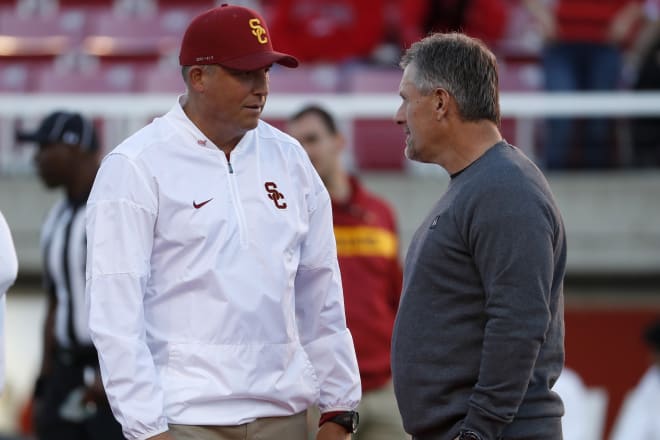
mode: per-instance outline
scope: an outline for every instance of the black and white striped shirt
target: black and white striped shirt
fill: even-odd
[[[86,253],[85,204],[74,205],[67,200],[63,200],[55,205],[51,210],[43,226],[41,239],[44,262],[44,277],[45,287],[48,293],[55,296],[57,300],[54,329],[55,339],[60,347],[75,349],[92,345],[90,334],[88,328],[88,315],[85,303],[85,275]]]

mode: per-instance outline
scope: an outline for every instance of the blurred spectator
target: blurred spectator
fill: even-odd
[[[346,145],[345,138],[338,130],[333,116],[319,106],[306,106],[290,118],[288,125],[288,132],[300,141],[329,192],[332,203],[333,222],[343,286],[347,323],[353,335],[362,385],[362,399],[358,409],[360,416],[359,440],[403,440],[405,435],[396,403],[391,379],[390,360],[390,346],[393,326],[401,292],[402,275],[398,257],[398,240],[395,213],[388,203],[366,190],[357,178],[348,174],[341,162],[341,155]]]
[[[401,19],[400,30],[401,44],[405,49],[431,32],[439,32],[458,31],[482,40],[491,47],[504,35],[507,25],[510,6],[509,0],[399,0],[400,15]]]
[[[92,343],[88,325],[88,314],[85,302],[86,235],[85,230],[86,203],[99,165],[100,148],[92,122],[76,113],[53,112],[44,119],[35,132],[18,132],[18,140],[36,143],[39,147],[34,159],[42,181],[49,188],[62,188],[66,196],[52,208],[42,228],[42,243],[44,284],[48,297],[47,315],[45,320],[42,362],[34,393],[34,425],[39,440],[75,439],[80,440],[107,440],[122,439],[120,424],[115,421],[101,383],[97,353]]]
[[[385,22],[384,17],[386,0],[365,1],[357,0],[280,0],[272,3],[270,13],[273,17],[269,20],[274,43],[281,51],[292,54],[303,62],[342,62],[351,60],[368,58],[382,41],[384,37]]]
[[[611,91],[617,89],[621,79],[623,50],[631,44],[645,20],[643,0],[523,0],[538,21],[545,39],[542,62],[545,75],[545,86],[548,91],[557,92],[588,91]],[[574,142],[574,121],[567,118],[551,118],[548,122],[544,150],[546,167],[550,169],[565,168],[573,165],[571,148]],[[611,124],[605,118],[589,118],[584,125],[583,156],[581,165],[592,168],[610,167]]]
[[[5,350],[4,349],[4,318],[5,312],[6,292],[16,279],[18,268],[18,263],[15,249],[10,230],[4,217],[0,211],[0,396],[4,387]]]
[[[641,167],[653,166],[660,167],[660,117],[639,117],[633,119],[631,123],[631,131],[634,155],[634,164]],[[636,77],[631,88],[636,91],[660,91],[660,26],[656,26],[648,49],[644,50],[636,73]]]
[[[613,430],[611,440],[660,440],[660,318],[646,329],[644,333],[644,339],[650,349],[653,363],[641,379],[637,386],[630,392],[625,401]]]
[[[590,437],[587,432],[589,425],[585,421],[587,417],[587,390],[580,376],[572,369],[565,367],[560,375],[552,389],[561,397],[564,405],[564,415],[562,419],[563,440],[583,440]]]

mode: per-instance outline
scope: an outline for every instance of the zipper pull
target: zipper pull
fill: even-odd
[[[233,174],[233,169],[230,160],[230,152],[225,152],[225,154],[227,161],[230,175],[231,174]]]

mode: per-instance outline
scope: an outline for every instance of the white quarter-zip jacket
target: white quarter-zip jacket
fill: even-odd
[[[257,128],[246,133],[228,158],[189,120],[178,103],[173,109],[124,141],[103,160],[87,205],[87,294],[92,338],[98,351],[104,385],[114,413],[128,439],[143,439],[167,430],[167,424],[238,425],[263,417],[293,415],[318,402],[321,411],[352,410],[358,405],[361,396],[358,368],[351,336],[346,326],[329,196],[301,146],[295,140],[261,120]]]

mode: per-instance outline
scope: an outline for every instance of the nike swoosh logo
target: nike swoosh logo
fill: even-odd
[[[199,209],[214,199],[212,198],[203,202],[197,203],[194,200],[193,202],[193,206],[195,209]]]

